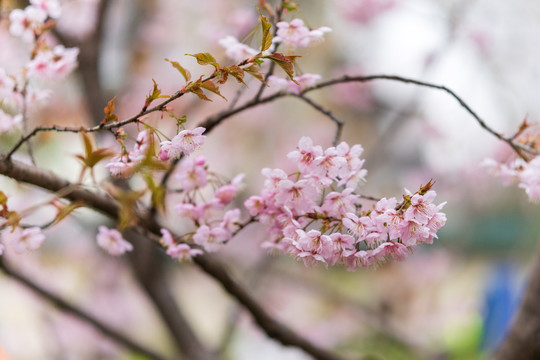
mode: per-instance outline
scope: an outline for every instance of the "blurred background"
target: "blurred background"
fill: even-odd
[[[342,140],[363,145],[368,173],[362,194],[379,197],[401,196],[404,187],[413,190],[435,178],[438,203],[446,200],[447,223],[433,245],[421,247],[405,261],[351,273],[341,268],[306,268],[291,258],[266,255],[259,245],[267,237],[263,228],[255,225],[246,228],[219,254],[271,313],[319,345],[357,356],[372,355],[381,359],[480,359],[490,352],[502,337],[521,294],[540,232],[540,211],[518,187],[505,187],[478,165],[488,156],[503,160],[510,155],[509,149],[483,130],[455,100],[441,91],[382,80],[374,82],[333,86],[308,94],[345,121]],[[540,116],[537,85],[540,81],[540,2],[533,0],[499,1],[477,0],[304,0],[295,14],[285,14],[286,21],[299,16],[311,29],[329,25],[333,30],[319,46],[299,50],[297,73],[316,73],[327,79],[343,75],[394,74],[444,85],[456,92],[496,131],[511,135],[525,118],[534,123]],[[80,70],[61,82],[42,84],[52,90],[45,101],[29,110],[32,124],[89,125],[102,118],[104,101],[116,96],[120,119],[138,113],[155,79],[165,94],[173,94],[184,83],[181,77],[163,58],[175,59],[197,76],[211,73],[184,53],[210,52],[223,64],[230,63],[217,41],[230,34],[257,48],[260,34],[250,32],[257,24],[257,1],[111,0],[101,9],[98,0],[64,0],[55,41],[81,46]],[[173,355],[174,347],[155,311],[138,287],[124,259],[109,256],[95,246],[97,227],[108,220],[88,210],[78,210],[73,216],[46,232],[47,240],[38,252],[20,255],[7,252],[4,258],[20,271],[151,348]],[[225,121],[211,133],[202,151],[213,169],[230,178],[245,172],[247,186],[237,200],[239,207],[247,197],[260,192],[263,167],[288,168],[286,154],[294,149],[301,136],[309,136],[324,147],[332,145],[335,124],[297,99],[286,98],[244,112]],[[8,277],[0,275],[0,359],[139,359],[83,323],[58,311]],[[308,359],[300,350],[287,348],[268,338],[220,287],[193,265],[174,263],[162,257],[168,263],[167,282],[203,343],[222,349],[226,359]],[[73,155],[82,151],[79,135],[46,133],[36,139],[38,164],[75,181],[81,168]],[[24,1],[1,0],[0,67],[15,73],[28,58],[26,45],[9,35],[9,9],[27,6]],[[173,103],[175,115],[187,115],[189,128],[230,105],[216,96],[211,104],[187,96]],[[10,197],[10,206],[23,208],[50,195],[2,177],[0,187]],[[148,121],[172,133],[175,122],[153,114]],[[20,134],[1,134],[0,149],[5,152]],[[254,79],[238,102],[248,101],[260,86]],[[31,218],[38,224],[51,217],[51,210],[45,207]],[[240,86],[231,82],[222,93],[233,100]],[[99,139],[101,146],[114,146],[114,138],[105,134]],[[172,213],[170,227],[181,231]]]

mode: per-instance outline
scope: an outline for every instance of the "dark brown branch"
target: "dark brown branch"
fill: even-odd
[[[537,249],[533,267],[530,272],[530,279],[524,295],[519,309],[516,314],[511,327],[507,336],[500,346],[490,358],[492,360],[534,359],[540,359],[540,309],[538,305],[540,304],[540,245]]]
[[[287,326],[276,320],[253,298],[246,289],[235,280],[226,267],[219,259],[210,255],[201,255],[194,258],[194,262],[205,272],[221,284],[227,292],[249,311],[256,322],[267,335],[285,345],[298,347],[316,359],[323,360],[339,360],[341,357],[327,350],[317,346],[296,333]],[[27,165],[17,161],[0,159],[0,174],[7,176],[21,182],[32,184],[47,190],[55,192],[73,186],[67,181],[58,177],[51,172]],[[83,202],[88,206],[114,219],[118,219],[119,206],[116,201],[107,196],[79,188],[63,194],[64,198],[74,201],[78,200]],[[136,219],[141,227],[149,231],[156,242],[160,235],[161,226],[152,217],[136,212]]]
[[[463,99],[450,89],[444,86],[394,75],[373,75],[369,76],[345,76],[323,82],[313,87],[305,89],[300,95],[306,94],[312,91],[343,83],[352,82],[366,82],[378,80],[387,80],[400,82],[439,90],[445,92],[458,101],[461,107],[473,117],[481,127],[497,138],[508,144],[519,156],[524,157],[523,152],[538,155],[540,152],[536,150],[519,143],[514,142],[511,137],[505,137],[491,128],[487,124]],[[286,92],[277,92],[277,93],[258,99],[254,99],[233,110],[223,111],[215,115],[208,118],[198,126],[204,126],[208,130],[213,128],[228,118],[246,110],[287,96],[297,96]]]
[[[333,146],[337,146],[340,139],[344,122],[327,109],[318,104],[312,100],[302,95],[293,95],[302,100],[327,117],[335,123],[337,127],[333,142]]]
[[[73,315],[85,322],[91,325],[103,334],[118,344],[133,352],[141,354],[151,359],[164,360],[164,357],[152,351],[147,349],[126,337],[117,331],[111,328],[87,313],[62,299],[57,295],[43,288],[25,276],[7,266],[4,261],[0,258],[0,268],[4,273],[41,297],[49,301],[55,307],[62,311]]]
[[[359,76],[351,76],[345,75],[345,76],[320,83],[310,88],[304,90],[301,94],[307,93],[311,91],[338,84],[350,82],[367,82],[375,80],[386,80],[395,81],[440,90],[447,93],[457,101],[477,122],[485,130],[497,138],[507,143],[518,155],[523,156],[522,151],[525,151],[532,154],[540,154],[535,150],[527,147],[521,144],[513,142],[511,138],[507,138],[493,129],[459,96],[453,91],[445,86],[417,80],[395,75],[381,75]]]
[[[134,249],[129,255],[133,271],[138,281],[145,292],[157,309],[160,316],[170,332],[183,355],[190,359],[205,360],[213,360],[217,359],[216,355],[207,350],[200,342],[187,321],[169,290],[164,271],[164,263],[159,257],[158,248],[143,235],[138,232],[133,228],[128,228],[124,233],[124,237],[130,240],[134,245]]]

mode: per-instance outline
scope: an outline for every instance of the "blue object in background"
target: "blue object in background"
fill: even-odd
[[[483,328],[481,348],[485,351],[493,351],[506,334],[509,328],[512,317],[517,308],[519,298],[521,294],[518,293],[516,283],[517,276],[514,267],[508,263],[503,262],[496,265],[486,289],[484,300],[483,319]]]

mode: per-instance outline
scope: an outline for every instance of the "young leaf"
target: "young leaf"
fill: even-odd
[[[244,74],[244,70],[238,66],[236,65],[232,65],[223,69],[237,80],[237,82],[244,84],[246,86],[248,85],[243,81]]]
[[[260,10],[259,11],[260,17],[259,19],[261,23],[262,31],[262,35],[261,52],[266,51],[272,44],[273,37],[270,31],[271,25],[267,18],[263,15],[262,14]]]
[[[213,56],[209,53],[198,53],[194,54],[185,54],[187,55],[195,57],[199,65],[211,65],[215,67],[217,69],[219,68],[219,64],[218,64]]]
[[[83,143],[84,141],[85,155],[75,155],[82,163],[85,167],[89,168],[93,168],[96,164],[106,158],[111,157],[115,155],[114,151],[106,148],[102,148],[95,150],[92,142],[90,138],[87,133],[82,133]]]
[[[114,102],[116,98],[116,95],[115,97],[109,101],[107,105],[104,109],[105,117],[102,123],[105,123],[118,121],[118,115],[112,113],[115,109],[115,107]]]
[[[166,98],[170,96],[165,95],[161,95],[161,91],[157,86],[157,82],[153,79],[152,78],[153,84],[153,89],[151,93],[147,96],[142,111],[146,111],[146,110],[151,103],[155,100],[159,98]]]
[[[264,79],[264,78],[263,74],[259,71],[260,67],[254,64],[252,64],[252,65],[243,69],[243,70],[249,74],[254,77],[261,82],[267,85]]]
[[[218,84],[223,84],[227,82],[229,73],[227,72],[224,67],[223,69],[217,70],[216,73],[216,79]]]
[[[65,218],[71,213],[78,208],[85,206],[84,202],[80,201],[75,201],[65,206],[60,209],[59,210],[54,220],[51,225],[57,224],[58,223]]]
[[[172,61],[166,58],[164,60],[171,63],[172,66],[180,72],[186,81],[190,81],[191,77],[191,73],[186,69],[180,65],[177,61]]]
[[[201,88],[205,89],[218,95],[224,99],[226,101],[228,100],[220,93],[219,88],[219,87],[210,80],[207,80],[201,84]]]
[[[294,70],[293,63],[296,57],[299,57],[297,56],[287,56],[280,53],[275,53],[268,55],[262,57],[269,59],[275,63],[276,65],[280,66],[293,82],[297,83],[296,82],[293,78]]]

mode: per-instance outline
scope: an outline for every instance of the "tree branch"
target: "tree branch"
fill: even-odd
[[[395,81],[434,89],[442,91],[448,94],[456,100],[464,110],[471,115],[482,128],[500,140],[506,142],[520,157],[525,158],[523,152],[540,156],[540,152],[522,144],[514,142],[512,137],[505,137],[490,127],[463,99],[450,89],[444,86],[400,76],[394,75],[346,76],[329,80],[318,84],[304,90],[298,95],[282,91],[259,99],[253,99],[247,102],[235,109],[223,111],[215,115],[208,118],[199,125],[206,128],[207,132],[218,125],[226,119],[251,108],[288,96],[302,96],[312,91],[339,84],[350,82],[366,82],[378,80],[384,80]]]
[[[144,236],[138,232],[133,228],[128,228],[124,233],[124,237],[130,240],[134,245],[134,249],[129,255],[133,271],[138,281],[157,309],[159,314],[169,330],[179,348],[186,357],[190,359],[205,360],[213,360],[217,359],[216,355],[207,350],[199,340],[188,323],[177,304],[174,298],[168,289],[163,267],[164,263],[160,261],[157,247]]]
[[[321,113],[329,118],[334,122],[335,122],[337,127],[333,142],[333,146],[337,146],[341,136],[343,125],[344,127],[344,122],[336,116],[330,111],[312,100],[308,98],[303,95],[292,95],[302,100]]]
[[[296,333],[287,326],[276,320],[237,282],[229,272],[227,268],[220,260],[213,256],[207,254],[194,257],[194,262],[205,272],[221,284],[227,292],[249,311],[256,322],[267,335],[285,345],[298,347],[315,358],[321,360],[338,360],[342,358],[326,349],[322,349]],[[117,202],[108,196],[75,187],[67,181],[58,177],[51,172],[24,164],[19,161],[0,159],[0,174],[10,177],[17,181],[29,183],[50,191],[56,192],[62,189],[73,187],[74,189],[63,194],[64,198],[73,201],[78,200],[83,202],[88,206],[114,219],[118,219],[119,210],[120,208]],[[160,236],[161,225],[152,218],[135,210],[135,222],[144,229],[148,231],[147,235],[157,242]]]
[[[165,357],[145,348],[126,337],[117,331],[104,324],[99,320],[90,315],[84,311],[67,302],[51,292],[43,288],[28,278],[12,269],[6,265],[4,260],[0,257],[0,269],[6,274],[41,297],[49,301],[55,307],[64,312],[69,313],[89,324],[118,344],[132,351],[146,356],[151,359],[160,360],[164,360]]]

